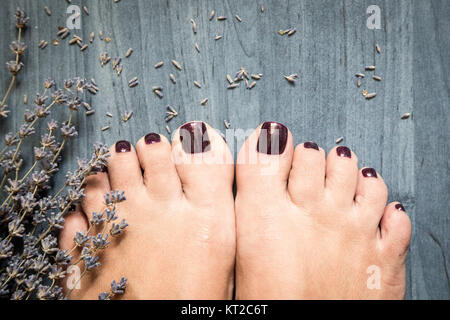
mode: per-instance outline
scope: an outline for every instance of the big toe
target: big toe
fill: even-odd
[[[273,195],[285,195],[287,188],[287,182],[292,163],[293,151],[293,140],[292,135],[288,129],[280,123],[274,122],[265,122],[252,133],[244,143],[240,150],[237,158],[236,173],[236,179],[237,187],[239,191],[238,196],[242,193],[254,193],[262,195],[266,195],[269,193]],[[249,198],[260,198],[253,196]]]
[[[228,205],[233,202],[232,188],[234,175],[234,167],[233,158],[229,149],[222,136],[207,124],[200,121],[193,121],[185,124],[178,129],[174,136],[172,144],[172,153],[176,169],[181,182],[183,191],[187,199],[195,204],[208,205]]]

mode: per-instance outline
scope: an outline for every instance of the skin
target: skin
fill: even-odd
[[[362,176],[356,155],[351,152],[351,158],[339,157],[334,148],[325,159],[325,151],[305,148],[303,143],[294,150],[292,135],[288,130],[286,146],[281,155],[269,155],[256,151],[260,127],[247,139],[238,155],[236,167],[237,196],[234,201],[232,190],[234,171],[232,155],[222,137],[207,124],[210,147],[208,152],[192,154],[185,152],[177,132],[171,145],[162,135],[159,143],[146,144],[144,137],[128,152],[117,152],[112,145],[108,172],[89,177],[86,188],[86,197],[80,206],[66,218],[65,227],[60,236],[60,248],[71,250],[76,231],[87,230],[90,215],[103,209],[103,194],[111,190],[124,190],[128,200],[119,205],[119,217],[127,219],[129,226],[122,237],[112,241],[110,246],[101,257],[100,272],[90,272],[81,280],[81,289],[73,290],[70,299],[97,299],[98,293],[108,290],[110,282],[125,276],[129,282],[123,299],[232,299],[234,285],[237,299],[402,299],[405,291],[405,260],[411,229],[408,216],[391,204],[386,207],[387,189],[380,175],[368,178]],[[380,289],[367,289],[368,270],[371,266],[381,273]],[[74,251],[74,261],[80,252]]]
[[[352,151],[351,158],[339,156],[337,152],[338,148],[333,148],[326,157],[323,149],[305,148],[305,144],[298,145],[294,151],[292,134],[288,131],[285,151],[280,155],[259,154],[257,163],[249,164],[248,158],[252,156],[257,144],[260,128],[247,139],[238,156],[236,169],[237,195],[235,202],[237,233],[236,295],[238,299],[403,299],[405,290],[405,259],[410,238],[411,224],[406,213],[395,208],[396,203],[386,204],[388,194],[386,185],[379,174],[375,177],[364,177],[358,167],[358,159]],[[379,290],[373,287],[373,269],[380,272]]]
[[[99,173],[89,178],[86,188],[86,196],[80,208],[67,217],[65,227],[60,236],[60,244],[63,249],[73,248],[73,237],[77,231],[86,230],[88,220],[92,212],[99,212],[103,207],[103,195],[110,190],[124,190],[127,200],[119,205],[118,213],[121,219],[125,218],[129,224],[123,236],[113,240],[102,256],[99,272],[90,272],[81,280],[81,289],[75,290],[70,294],[70,299],[96,299],[99,293],[108,290],[112,279],[117,281],[123,276],[129,280],[124,299],[231,299],[233,290],[235,257],[235,225],[232,186],[234,174],[232,156],[222,137],[212,129],[208,128],[211,145],[210,152],[197,155],[188,154],[183,151],[177,133],[171,145],[163,135],[158,143],[146,144],[144,137],[128,152],[116,152],[115,145],[111,147],[111,157],[108,164],[108,173]],[[229,164],[207,165],[203,162],[215,156],[223,157]],[[189,161],[197,161],[199,164],[185,164]]]

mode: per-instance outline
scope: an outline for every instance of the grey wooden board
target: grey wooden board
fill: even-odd
[[[296,144],[311,139],[327,150],[332,148],[336,139],[343,135],[345,144],[352,148],[359,157],[361,166],[375,167],[383,176],[389,188],[389,199],[403,202],[413,222],[413,236],[408,262],[407,299],[449,299],[450,293],[449,148],[449,118],[446,113],[449,103],[450,1],[365,0],[359,1],[309,0],[287,1],[268,0],[248,1],[133,1],[123,0],[116,4],[113,0],[87,1],[72,0],[73,4],[88,5],[90,16],[82,15],[82,29],[71,33],[88,39],[90,32],[101,30],[113,40],[108,44],[97,39],[83,54],[76,46],[68,46],[66,40],[56,47],[50,44],[44,51],[36,48],[41,38],[51,42],[59,25],[65,25],[67,5],[65,1],[2,0],[0,27],[0,61],[12,60],[12,53],[6,48],[13,39],[12,15],[17,6],[24,8],[31,19],[30,26],[23,37],[29,48],[23,60],[26,65],[7,103],[14,109],[9,120],[0,122],[0,134],[16,130],[22,122],[25,107],[22,102],[25,93],[31,96],[42,89],[42,82],[49,76],[59,83],[66,78],[77,76],[96,79],[101,91],[89,99],[97,114],[86,118],[83,112],[74,117],[81,135],[65,149],[62,170],[74,169],[76,158],[90,155],[92,142],[100,141],[110,144],[123,138],[134,142],[150,131],[165,133],[164,110],[169,103],[180,111],[180,115],[169,124],[172,129],[189,120],[204,120],[217,129],[224,130],[223,119],[229,120],[234,128],[250,129],[267,120],[279,121],[291,128]],[[252,73],[264,73],[263,77],[251,91],[240,87],[232,91],[226,90],[226,73],[233,75],[242,65]],[[383,79],[379,84],[367,78],[362,85],[378,94],[375,99],[366,102],[356,84],[355,73],[374,63]],[[114,75],[110,65],[100,68],[99,54],[108,51],[112,57],[123,56],[129,47],[135,48],[130,59],[123,59],[124,70],[121,76]],[[373,4],[379,5],[382,15],[382,30],[369,30],[366,26],[366,8]],[[295,86],[288,85],[282,74],[298,73],[300,77]],[[280,37],[276,31],[296,26],[297,32],[293,37]],[[25,144],[23,150],[30,154],[32,145],[44,131],[43,124],[33,139]],[[0,78],[1,95],[9,83],[9,73],[2,71]],[[164,98],[160,101],[151,90],[152,85],[164,86]],[[209,13],[213,8],[217,15],[228,16],[227,21],[208,20]],[[123,124],[120,119],[127,110],[134,111],[133,119]],[[128,80],[135,76],[139,77],[140,85],[132,89],[127,86]],[[178,60],[184,68],[178,72],[170,63],[171,58]],[[189,18],[194,18],[198,26],[198,33],[193,35]],[[62,122],[67,116],[67,110],[60,110],[55,118]],[[414,113],[412,119],[401,121],[400,117],[406,112]],[[381,56],[374,53],[374,43],[379,43],[382,49]],[[43,5],[48,5],[53,13],[50,18],[44,13]],[[152,65],[161,60],[166,64],[156,71]],[[178,81],[175,86],[169,81],[169,73],[173,73]],[[199,103],[206,96],[210,100],[204,108]],[[111,125],[111,130],[104,132],[99,131],[103,125]],[[193,86],[194,79],[202,84],[202,90]],[[233,18],[236,13],[244,20],[241,24]],[[201,52],[196,53],[194,42],[199,44]],[[214,42],[215,35],[223,35],[223,39]],[[265,4],[265,13],[260,12],[260,4]],[[105,117],[107,110],[113,114],[113,118]],[[229,141],[235,151],[240,146]],[[57,184],[64,180],[60,175]]]

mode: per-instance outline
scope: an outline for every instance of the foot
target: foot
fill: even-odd
[[[334,148],[328,155],[314,143],[302,143],[294,149],[292,135],[285,126],[273,122],[264,124],[247,139],[238,156],[236,172],[237,185],[236,210],[237,240],[236,275],[237,298],[242,299],[403,299],[405,290],[405,259],[410,238],[411,228],[410,221],[402,205],[398,203],[386,204],[388,194],[386,185],[379,173],[369,167],[358,171],[358,159],[350,149],[342,146]]]
[[[101,212],[104,206],[104,195],[111,190],[125,191],[126,201],[119,204],[118,211],[119,218],[125,218],[129,225],[119,239],[108,237],[111,243],[100,258],[101,266],[96,270],[87,272],[80,282],[82,288],[73,290],[70,299],[97,299],[99,292],[108,291],[111,281],[126,277],[128,281],[124,299],[231,299],[234,282],[235,236],[234,203],[232,189],[234,173],[232,156],[222,137],[209,126],[201,122],[191,122],[181,127],[174,135],[172,146],[164,136],[149,134],[138,141],[135,149],[128,141],[121,141],[112,146],[107,171],[88,178],[86,189],[86,196],[79,209],[67,217],[65,227],[60,235],[60,247],[69,251],[74,245],[73,239],[76,232],[86,230],[93,212]],[[75,250],[73,261],[77,260],[80,252]],[[84,267],[82,261],[79,265],[82,273]],[[67,286],[63,285],[67,293]]]

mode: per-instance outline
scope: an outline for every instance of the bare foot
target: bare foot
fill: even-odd
[[[248,138],[238,155],[236,173],[237,178],[236,219],[237,228],[236,293],[238,299],[403,299],[405,290],[405,260],[411,232],[410,221],[400,203],[391,203],[386,207],[388,191],[381,175],[368,167],[358,171],[358,160],[355,154],[345,147],[335,147],[325,158],[325,152],[313,143],[305,143],[297,146],[294,152],[292,135],[284,125],[271,122],[263,124],[263,132],[272,133],[267,140],[275,148],[265,148],[264,143],[258,144],[261,126]]]
[[[90,177],[86,187],[86,197],[82,203],[82,208],[67,217],[64,229],[60,236],[60,248],[70,250],[74,244],[73,239],[76,232],[86,230],[93,212],[100,212],[104,206],[104,194],[116,189],[125,191],[126,201],[119,204],[118,214],[130,224],[121,238],[111,240],[110,246],[100,258],[101,265],[98,271],[87,272],[81,283],[81,288],[72,292],[70,299],[96,299],[99,293],[108,290],[112,280],[119,280],[123,275],[129,280],[124,299],[228,299],[232,297],[235,254],[235,225],[232,187],[234,173],[232,155],[223,139],[215,130],[201,122],[192,122],[183,126],[175,133],[172,146],[166,138],[157,134],[150,134],[137,141],[136,150],[128,141],[121,141],[112,146],[107,172]],[[194,143],[190,145],[192,133],[196,135]],[[80,254],[76,251],[74,261]],[[81,261],[80,270],[84,268]]]

